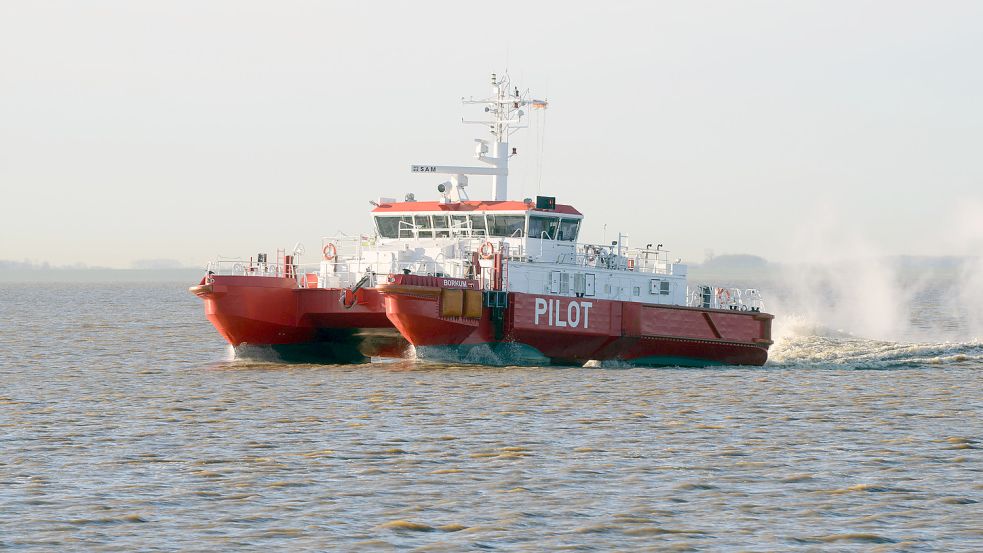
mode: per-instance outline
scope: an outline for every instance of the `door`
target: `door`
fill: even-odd
[[[558,294],[560,289],[560,271],[551,271],[550,276],[550,293],[554,294]]]

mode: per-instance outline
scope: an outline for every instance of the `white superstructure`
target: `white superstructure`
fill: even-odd
[[[277,264],[236,262],[232,272],[262,275],[295,275],[302,287],[337,288],[372,287],[391,274],[408,273],[479,279],[486,289],[660,304],[758,310],[762,307],[757,291],[699,286],[687,289],[687,267],[660,247],[631,248],[622,238],[610,244],[586,244],[578,242],[583,216],[575,209],[547,197],[508,201],[508,161],[517,152],[509,149],[509,137],[524,125],[527,109],[545,109],[549,103],[517,89],[506,76],[492,75],[491,96],[481,99],[463,99],[464,104],[483,106],[487,119],[463,122],[487,126],[493,138],[476,140],[475,158],[487,166],[441,165],[424,163],[410,165],[414,174],[446,175],[450,178],[436,185],[438,200],[417,202],[411,193],[401,202],[385,197],[372,202],[374,233],[322,239],[323,257],[316,272],[305,272],[302,267],[278,256],[278,263],[291,266],[287,270]],[[470,176],[491,176],[491,201],[470,200],[467,192]]]

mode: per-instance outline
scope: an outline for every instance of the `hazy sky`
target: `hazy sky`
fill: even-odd
[[[168,258],[198,266],[217,254],[246,256],[303,241],[314,252],[323,235],[369,230],[368,201],[380,196],[434,198],[440,177],[410,174],[411,162],[472,163],[473,140],[483,129],[461,125],[460,97],[487,94],[489,73],[503,71],[551,102],[543,131],[542,192],[579,207],[586,215],[584,238],[600,241],[605,222],[609,236],[622,229],[636,243],[659,242],[689,261],[701,261],[707,248],[718,253],[755,253],[774,260],[794,260],[848,252],[899,254],[980,254],[983,206],[983,2],[786,2],[260,2],[39,1],[0,0],[0,259],[128,267],[134,260]],[[516,134],[509,195],[517,199],[537,193],[535,133]],[[471,197],[488,196],[488,181],[473,177]]]

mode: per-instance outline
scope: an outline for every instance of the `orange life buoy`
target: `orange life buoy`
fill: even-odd
[[[330,261],[336,258],[337,251],[336,246],[332,243],[327,243],[322,250],[324,260]]]
[[[491,259],[494,255],[494,246],[491,242],[487,241],[480,246],[479,253],[483,259]]]
[[[718,303],[722,304],[729,303],[731,299],[731,294],[729,290],[725,288],[719,288],[716,293],[717,297]]]

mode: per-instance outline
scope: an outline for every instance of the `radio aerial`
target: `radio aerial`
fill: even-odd
[[[512,85],[507,75],[500,77],[492,73],[491,82],[492,88],[490,96],[478,99],[470,98],[461,100],[466,105],[483,104],[483,112],[488,115],[487,120],[477,121],[463,120],[464,123],[487,126],[494,139],[486,140],[478,139],[475,151],[475,158],[491,167],[450,166],[411,164],[411,173],[439,173],[453,176],[450,190],[442,191],[445,202],[455,202],[468,198],[463,193],[463,187],[467,185],[466,175],[484,175],[492,177],[492,192],[491,196],[494,201],[507,201],[508,158],[517,153],[514,149],[510,151],[508,144],[508,137],[519,129],[529,127],[521,121],[526,114],[523,108],[541,109],[548,105],[548,101],[534,98]]]

